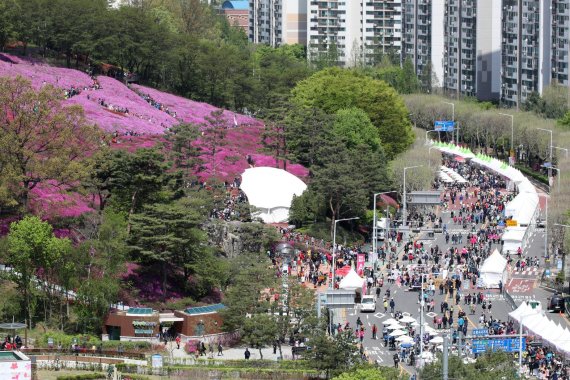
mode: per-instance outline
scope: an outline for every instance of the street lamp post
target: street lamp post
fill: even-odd
[[[550,133],[550,146],[549,144],[550,150],[550,154],[549,152],[550,160],[550,164],[552,167],[553,149],[553,131],[548,129],[538,128],[537,127],[538,130],[545,131]],[[548,172],[549,182],[552,175],[552,170],[553,169],[549,168]],[[550,187],[550,182],[549,185]]]
[[[435,130],[430,130],[426,131],[425,137],[426,143],[427,145],[428,141],[428,134],[431,132],[438,132],[438,131],[434,129]]]
[[[407,197],[406,188],[406,170],[416,168],[422,167],[424,165],[415,165],[417,166],[404,167],[403,190],[403,227],[407,226],[407,204],[406,195]]]
[[[565,228],[570,228],[570,225],[555,223],[554,226],[557,226]],[[563,254],[563,271],[567,270],[566,269],[565,254]],[[568,290],[570,294],[570,281],[569,283],[569,288]]]
[[[333,240],[332,259],[333,263],[332,268],[332,282],[331,280],[332,289],[334,290],[335,275],[336,259],[335,261],[336,245],[336,231],[338,222],[359,219],[359,217],[354,217],[350,218],[347,218],[335,220],[333,232]]]
[[[432,146],[433,147],[429,147],[428,152],[428,164],[431,169],[431,150],[435,148],[437,148]]]
[[[395,191],[389,191],[385,192],[375,193],[373,199],[374,204],[373,205],[373,223],[372,236],[373,240],[372,245],[373,253],[376,254],[377,250],[377,225],[376,204],[376,199],[378,195],[388,194],[393,192]],[[386,215],[388,218],[388,208],[389,206],[387,204],[387,211]]]
[[[511,118],[511,151],[514,151],[514,115],[503,113],[499,113],[499,115],[506,116]]]
[[[455,104],[450,102],[442,102],[442,103],[453,106],[452,107],[452,121],[455,121]],[[457,127],[457,132],[456,143],[460,142],[459,141],[459,132]]]
[[[554,147],[550,147],[552,148],[565,151],[565,158],[567,159],[569,154],[569,150],[566,148],[559,147],[557,146],[552,146]]]

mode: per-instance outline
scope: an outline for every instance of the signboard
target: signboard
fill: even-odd
[[[472,335],[475,336],[488,336],[488,329],[473,329],[472,331]]]
[[[347,290],[334,290],[330,289],[325,292],[326,298],[326,304],[327,308],[350,308],[354,307],[355,303],[355,291]]]
[[[518,226],[518,221],[510,219],[511,220],[506,220],[506,223],[507,227],[514,227]]]
[[[434,130],[440,132],[450,132],[454,131],[455,122],[453,121],[435,121],[434,126]]]
[[[162,368],[163,366],[163,358],[161,355],[157,354],[151,356],[151,364],[152,368]]]
[[[414,204],[425,205],[437,205],[441,204],[441,191],[414,191],[409,194],[409,198],[408,203]]]
[[[358,275],[362,277],[364,268],[365,260],[365,254],[357,254],[356,271]]]
[[[475,354],[483,353],[489,350],[495,351],[499,350],[510,353],[519,352],[519,338],[499,338],[497,339],[473,339],[472,352]],[[526,348],[526,339],[524,336],[522,339],[522,346],[523,352]]]

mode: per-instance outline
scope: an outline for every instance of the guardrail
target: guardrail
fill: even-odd
[[[504,292],[503,290],[503,295],[507,304],[512,308],[510,309],[515,310],[518,306],[511,296],[510,296],[506,290]]]

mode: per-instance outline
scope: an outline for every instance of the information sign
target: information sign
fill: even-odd
[[[472,335],[475,336],[488,336],[488,329],[473,329],[472,331]]]
[[[518,226],[518,221],[510,219],[508,220],[506,220],[507,227],[514,227]]]
[[[483,353],[489,350],[494,351],[498,351],[498,350],[510,353],[519,352],[519,338],[496,338],[492,339],[473,339],[472,352],[475,354]],[[526,339],[524,336],[522,339],[522,346],[523,352],[526,348]]]
[[[435,121],[434,126],[434,130],[440,132],[453,132],[454,130],[455,122],[453,121]]]

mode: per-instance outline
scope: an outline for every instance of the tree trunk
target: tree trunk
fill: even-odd
[[[260,355],[260,360],[263,360],[262,348],[260,344],[258,347],[258,348]]]
[[[127,235],[130,235],[131,225],[131,217],[134,213],[137,191],[135,191],[132,196],[131,205],[131,207],[129,211],[128,218],[127,231]]]

